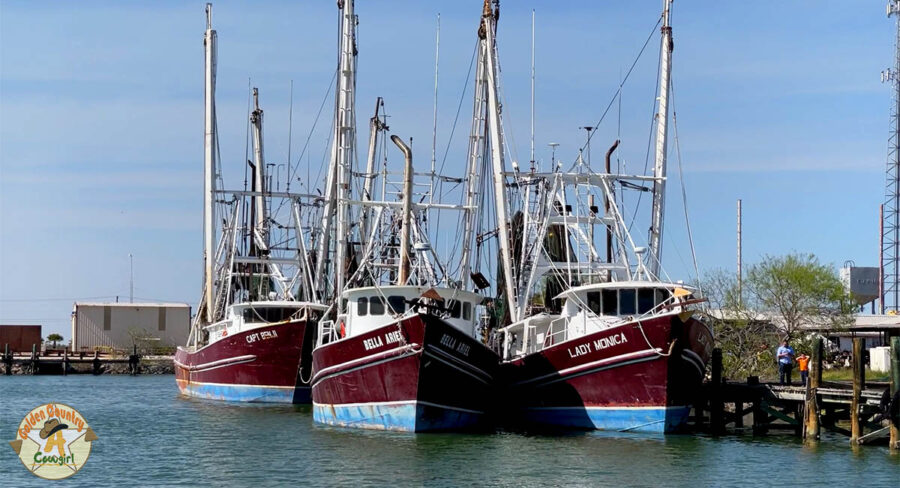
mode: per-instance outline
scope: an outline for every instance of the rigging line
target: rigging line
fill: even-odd
[[[503,112],[506,107],[505,92],[503,85],[501,81],[502,69],[499,53],[499,42],[495,39],[493,47],[488,46],[488,49],[492,49],[495,53],[495,59],[497,59],[496,73],[497,79],[497,90],[500,101],[500,124],[501,136],[505,149],[505,153],[509,155],[513,162],[518,164],[519,158],[517,152],[517,145],[515,140],[513,127],[511,125],[507,128],[503,121],[506,118]]]
[[[653,127],[656,120],[656,107],[657,99],[654,98],[651,106],[650,129],[648,132],[648,139],[645,156],[645,163],[644,168],[641,174],[646,176],[649,165],[649,158],[654,134]],[[639,192],[637,200],[635,204],[630,223],[628,225],[629,232],[631,232],[642,200],[643,192]],[[658,63],[656,85],[658,87],[661,74],[661,59]],[[624,202],[624,191],[622,197]]]
[[[311,138],[314,133],[325,104],[327,102],[335,83],[334,84],[337,74],[337,70],[335,70],[331,79],[329,82],[328,87],[319,108],[312,126],[297,161],[297,168],[299,168],[302,159],[308,148]],[[289,180],[293,179],[294,173],[290,173],[288,179]],[[307,181],[306,186],[309,190],[309,181]],[[319,175],[321,175],[321,169],[320,167]]]
[[[624,78],[620,83],[618,88],[606,107],[602,115],[594,127],[598,127],[603,121],[622,89],[622,88],[640,59],[662,20],[662,16],[661,15],[656,24],[655,24],[637,56],[628,70]],[[586,142],[580,149],[585,150],[591,139],[598,131],[592,131],[588,137]]]
[[[449,151],[455,132],[461,111],[462,104],[465,98],[471,77],[474,64],[478,50],[480,41],[476,42],[472,53],[466,79],[461,93],[453,123],[450,132],[440,166],[439,173],[443,174],[445,165]],[[439,229],[441,213],[439,211],[435,218],[435,229]],[[442,192],[443,190],[443,184],[439,183]]]
[[[673,126],[675,139],[676,156],[678,161],[679,177],[681,184],[682,196],[687,232],[694,269],[697,280],[699,290],[701,297],[703,293],[699,273],[699,266],[695,251],[688,211],[688,207],[686,193],[686,189],[683,178],[682,161],[677,125],[677,117],[674,109],[675,105],[675,94],[674,83],[672,83]]]
[[[473,51],[468,70],[467,77],[464,83],[464,87],[461,94],[453,124],[451,130],[442,160],[439,173],[443,175],[443,170],[449,151],[450,145],[452,141],[455,131],[461,110],[461,107],[465,98],[469,82],[471,78],[472,70],[478,49],[479,42],[476,42],[476,46]]]

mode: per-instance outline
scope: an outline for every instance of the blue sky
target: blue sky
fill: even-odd
[[[200,291],[204,2],[30,2],[4,0],[0,6],[0,323],[39,323],[68,337],[72,301],[85,298],[128,299],[130,253],[134,254],[135,295],[140,299],[196,303]],[[812,252],[835,266],[851,258],[859,265],[878,265],[878,205],[882,201],[891,93],[878,74],[892,62],[895,23],[884,16],[884,2],[692,2],[676,1],[673,14],[675,110],[696,251],[702,269],[735,266],[735,200],[744,199],[744,262],[794,250]],[[549,161],[548,142],[559,142],[558,156],[572,160],[585,135],[577,128],[597,121],[658,18],[661,2],[503,1],[499,35],[507,135],[521,162],[529,158],[530,10],[537,10],[536,158]],[[294,80],[293,159],[297,159],[334,72],[337,19],[335,1],[305,2],[215,2],[214,23],[219,35],[218,116],[225,179],[237,186],[243,176],[248,78],[259,88],[266,115],[267,158],[273,163],[287,160],[289,85]],[[378,95],[385,98],[392,131],[413,139],[418,165],[427,165],[431,134],[435,17],[441,13],[438,154],[443,154],[462,92],[480,15],[480,0],[360,2],[358,120],[365,125]],[[621,112],[614,108],[594,137],[595,160],[621,132],[621,158],[632,173],[643,168],[656,79],[658,41],[654,37],[624,89]],[[674,278],[693,274],[681,210],[679,180],[670,180],[664,266]],[[300,168],[316,176],[324,155],[330,107],[328,103]],[[461,167],[471,101],[465,96],[456,135],[449,146],[448,168]],[[678,172],[673,150],[669,175]]]

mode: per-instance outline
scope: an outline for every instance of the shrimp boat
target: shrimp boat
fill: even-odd
[[[204,40],[206,67],[204,191],[204,281],[203,293],[186,347],[177,347],[174,363],[177,387],[186,396],[231,401],[294,403],[310,403],[311,354],[317,319],[326,307],[304,299],[312,288],[301,218],[301,204],[313,196],[273,191],[268,187],[262,135],[263,111],[259,108],[258,91],[253,89],[254,109],[250,115],[253,139],[252,188],[239,191],[217,190],[217,140],[215,115],[216,31],[212,29],[211,5],[207,3],[207,27]],[[217,245],[216,212],[225,216]]]
[[[491,402],[499,356],[477,338],[485,297],[469,282],[471,252],[463,252],[459,275],[451,276],[429,242],[426,215],[439,210],[461,212],[465,228],[460,242],[474,242],[474,192],[467,192],[462,206],[434,202],[435,180],[443,178],[432,169],[429,193],[413,203],[412,151],[397,135],[390,137],[404,154],[405,168],[401,185],[390,184],[386,164],[378,176],[375,167],[375,154],[379,139],[386,155],[383,133],[388,129],[378,112],[383,103],[379,98],[371,123],[367,167],[361,172],[352,167],[355,142],[354,109],[355,65],[355,17],[353,0],[339,1],[341,34],[337,111],[332,164],[329,172],[319,256],[335,258],[319,260],[315,276],[322,279],[322,294],[331,296],[333,320],[322,320],[313,359],[312,393],[315,422],[337,426],[414,432],[467,429],[483,425]],[[359,188],[350,175],[361,175],[362,186],[355,200],[350,190]],[[375,177],[381,177],[381,200],[374,199]],[[330,273],[326,267],[327,262],[335,263]],[[388,199],[401,193],[402,201]]]
[[[695,297],[696,290],[680,283],[659,278],[664,210],[669,83],[672,47],[670,18],[671,0],[664,0],[661,26],[660,82],[655,132],[656,146],[653,175],[623,175],[612,171],[610,158],[620,141],[616,141],[607,153],[605,169],[594,168],[581,152],[568,171],[557,165],[552,172],[505,170],[501,153],[495,156],[498,203],[507,198],[520,209],[507,214],[505,204],[498,205],[498,221],[510,222],[511,238],[501,239],[501,258],[505,275],[504,300],[509,311],[509,324],[499,330],[502,353],[501,375],[505,386],[503,412],[514,420],[525,423],[576,428],[667,433],[683,427],[703,378],[713,341],[710,329],[695,317],[693,307],[702,300]],[[625,191],[652,192],[652,210],[647,248],[636,245],[621,207]],[[495,16],[485,15],[487,25],[495,21]],[[493,28],[484,29],[491,36]]]

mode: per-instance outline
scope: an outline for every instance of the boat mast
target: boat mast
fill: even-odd
[[[204,38],[205,58],[205,127],[204,150],[204,267],[205,315],[207,323],[212,323],[214,319],[215,307],[214,298],[215,294],[214,283],[215,251],[215,223],[216,159],[215,147],[216,137],[215,110],[216,45],[216,31],[212,29],[211,17],[212,13],[212,3],[206,3],[207,26]]]
[[[355,30],[356,19],[353,0],[340,0],[338,4],[341,23],[338,74],[336,93],[335,131],[332,146],[332,158],[329,170],[322,226],[322,233],[316,265],[316,276],[319,281],[319,292],[323,301],[326,297],[326,280],[325,266],[329,259],[332,229],[335,219],[337,224],[334,238],[336,247],[334,251],[335,257],[332,269],[335,280],[333,289],[338,311],[341,312],[339,296],[343,288],[349,220],[347,203],[355,142],[355,109],[356,59]]]
[[[474,103],[470,136],[469,141],[469,158],[466,179],[466,194],[463,213],[464,227],[462,243],[460,282],[463,290],[468,289],[472,266],[472,245],[476,230],[476,220],[480,209],[476,208],[479,195],[479,169],[484,157],[484,140],[486,112],[486,84],[485,77],[486,67],[485,45],[483,39],[479,41],[475,72],[474,95]]]
[[[535,12],[533,8],[532,13],[531,38],[531,124],[530,131],[531,135],[530,140],[530,157],[531,171],[535,172],[535,139],[534,135],[535,131]]]
[[[258,88],[253,88],[254,109],[251,113],[250,119],[252,130],[254,169],[253,191],[255,195],[254,199],[255,225],[254,233],[259,246],[268,250],[268,217],[266,213],[265,196],[265,164],[263,152],[263,138],[262,134],[263,112],[259,107]]]
[[[482,26],[479,32],[482,38],[486,60],[486,69],[488,113],[487,119],[491,146],[491,156],[494,175],[493,179],[496,205],[500,255],[504,276],[506,292],[508,302],[507,306],[512,322],[517,322],[519,313],[512,268],[513,264],[510,247],[510,240],[508,224],[511,220],[508,215],[506,190],[504,173],[505,169],[500,111],[500,105],[498,97],[498,75],[495,44],[496,18],[490,4],[490,0],[485,0],[483,9]]]
[[[364,181],[363,192],[361,196],[363,202],[369,202],[373,200],[372,194],[375,175],[375,163],[378,135],[381,130],[386,128],[379,117],[379,110],[383,104],[383,97],[377,97],[374,116],[370,119],[368,148],[365,173],[363,177]],[[366,239],[369,233],[369,209],[365,207],[362,210],[360,235],[362,239]]]
[[[665,191],[668,108],[668,99],[670,88],[671,63],[673,46],[670,22],[670,15],[672,0],[663,0],[663,8],[661,34],[660,63],[660,82],[658,99],[657,126],[655,155],[652,215],[649,244],[649,270],[654,278],[658,277],[660,267],[665,199]]]

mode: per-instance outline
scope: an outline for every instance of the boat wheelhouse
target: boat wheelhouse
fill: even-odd
[[[685,305],[692,303],[693,290],[683,284],[648,281],[626,281],[590,284],[567,289],[554,299],[563,300],[561,314],[538,313],[501,329],[503,340],[503,359],[509,360],[539,351],[545,347],[577,339],[584,336],[640,320],[645,320],[657,315],[682,312]]]
[[[431,313],[466,336],[475,337],[481,314],[479,309],[484,299],[481,295],[457,289],[437,287],[386,285],[387,286],[354,288],[343,292],[343,298],[347,303],[344,313],[338,316],[337,326],[322,331],[329,336],[320,338],[320,344],[366,333],[393,323],[399,318],[409,314],[420,313]]]

